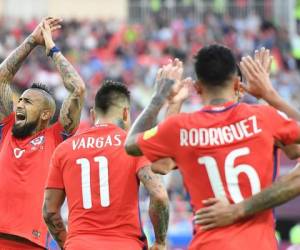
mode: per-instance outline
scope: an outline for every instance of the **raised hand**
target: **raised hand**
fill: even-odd
[[[48,55],[50,50],[55,46],[55,44],[52,38],[52,31],[51,29],[48,21],[44,21],[42,24],[41,28],[43,37],[44,38],[46,53]]]
[[[166,65],[165,65],[161,68],[159,70],[157,74],[155,86],[155,91],[154,96],[162,98],[171,99],[176,95],[177,95],[183,84],[181,80],[182,78],[183,70],[183,66],[182,62],[178,59],[173,60],[175,61],[171,61]]]
[[[31,34],[35,41],[38,45],[45,45],[44,37],[43,36],[42,31],[42,27],[44,22],[47,22],[49,26],[51,31],[53,31],[61,28],[61,25],[62,19],[58,18],[49,17],[45,18],[44,18],[34,30]]]
[[[255,52],[254,59],[255,61],[259,61],[260,62],[262,66],[269,75],[273,58],[270,53],[270,50],[263,47],[259,50],[256,50]]]
[[[191,88],[193,84],[193,82],[192,78],[188,77],[181,81],[181,84],[178,86],[182,86],[181,87],[178,91],[176,95],[172,97],[173,98],[169,100],[170,105],[171,104],[176,103],[182,103],[189,97],[191,92]]]
[[[240,67],[243,74],[246,79],[247,84],[242,83],[241,87],[247,92],[257,98],[261,98],[265,99],[266,98],[275,91],[273,87],[270,79],[268,70],[270,63],[270,57],[266,56],[264,51],[265,56],[259,59],[255,60],[249,56],[243,57],[240,63]],[[256,57],[260,57],[260,55],[256,55]],[[263,67],[262,62],[264,65]]]
[[[155,243],[154,244],[152,247],[151,246],[149,250],[166,250],[167,249],[165,244],[161,244]]]

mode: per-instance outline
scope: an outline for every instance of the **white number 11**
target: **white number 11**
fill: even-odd
[[[110,204],[109,190],[108,171],[108,161],[106,157],[102,156],[98,156],[94,158],[94,162],[98,163],[99,169],[99,173],[100,195],[100,203],[102,207],[108,207]],[[90,209],[92,206],[91,190],[90,173],[90,161],[85,158],[81,158],[76,160],[76,163],[81,166],[81,179],[82,191],[83,205],[84,209]]]

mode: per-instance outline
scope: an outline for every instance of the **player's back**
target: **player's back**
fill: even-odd
[[[76,135],[71,139],[66,141],[57,148],[56,155],[57,160],[62,172],[63,181],[69,208],[67,250],[72,241],[81,243],[81,238],[90,237],[96,240],[105,240],[112,242],[123,239],[130,241],[141,249],[143,245],[143,235],[139,219],[138,194],[139,182],[136,173],[141,165],[141,160],[127,155],[123,145],[126,135],[124,131],[116,126],[111,124],[104,124],[92,128],[80,134]],[[125,243],[122,248],[126,249]],[[133,247],[130,249],[137,249]]]
[[[222,107],[207,107],[196,113],[183,115],[178,124],[179,134],[179,146],[176,157],[176,161],[180,167],[187,189],[191,196],[191,202],[195,211],[202,207],[202,200],[212,197],[226,197],[230,202],[237,203],[270,185],[276,176],[277,170],[277,155],[274,145],[276,139],[290,140],[287,136],[289,127],[288,121],[268,106],[240,104],[228,104]],[[277,248],[274,232],[274,221],[271,209],[229,227],[203,232],[198,228],[196,237],[192,244],[190,249],[219,249],[218,246],[224,249],[261,249],[265,250]],[[286,120],[287,127],[283,126]]]
[[[251,105],[239,103],[227,103],[219,106],[208,106],[197,112],[188,114],[181,114],[171,117],[157,127],[145,132],[138,140],[140,146],[144,154],[152,161],[166,157],[174,158],[181,173],[186,187],[191,197],[191,204],[194,212],[203,207],[203,200],[213,197],[226,197],[230,201],[236,203],[258,192],[271,184],[277,173],[277,155],[274,145],[277,140],[287,145],[294,142],[299,135],[299,128],[296,122],[285,117],[273,108],[263,105]],[[195,236],[189,249],[194,250],[198,249],[205,250],[213,249],[234,250],[240,249],[247,250],[273,250],[277,248],[274,232],[274,222],[271,209],[229,227],[204,232],[196,226]]]

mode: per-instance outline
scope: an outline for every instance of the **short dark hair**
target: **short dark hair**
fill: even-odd
[[[52,97],[53,97],[53,95],[49,88],[44,84],[40,83],[33,83],[30,88],[31,89],[37,89],[45,91],[47,93]]]
[[[95,98],[95,107],[96,109],[104,114],[106,114],[112,106],[115,106],[120,105],[119,104],[122,99],[127,101],[130,102],[130,93],[127,87],[123,83],[110,80],[106,80],[97,92]]]
[[[198,79],[202,81],[202,83],[208,87],[223,87],[231,76],[237,72],[237,67],[236,60],[231,50],[221,45],[214,44],[214,45],[205,46],[199,51],[195,57],[195,69]]]

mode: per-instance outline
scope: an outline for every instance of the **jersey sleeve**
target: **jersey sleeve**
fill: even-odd
[[[10,129],[12,128],[15,120],[15,114],[13,111],[12,113],[0,121],[0,144],[3,138],[5,138],[5,137]]]
[[[272,132],[275,139],[276,140],[281,142],[285,145],[288,145],[294,143],[299,137],[300,139],[300,128],[298,124],[295,120],[289,118],[286,114],[271,107],[268,107],[268,119],[270,123],[269,125]]]
[[[145,156],[152,162],[162,158],[169,157],[173,157],[177,147],[178,143],[178,128],[177,123],[179,116],[172,116],[155,127],[140,134],[137,141],[138,145]]]
[[[77,129],[76,127],[71,133],[67,133],[64,129],[62,125],[59,121],[55,122],[49,129],[50,130],[53,137],[56,143],[56,145],[60,144],[63,141],[69,138],[75,134]]]
[[[55,188],[60,189],[64,189],[63,174],[62,170],[62,166],[59,159],[59,146],[54,152],[51,159],[50,164],[48,178],[46,184],[46,188],[48,189]]]

